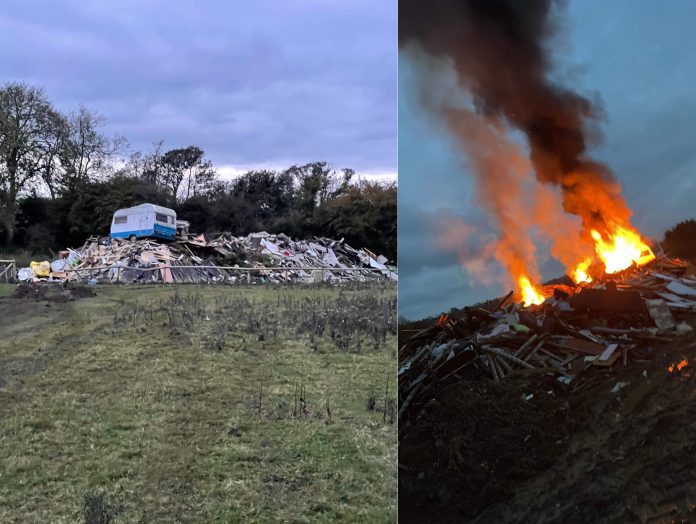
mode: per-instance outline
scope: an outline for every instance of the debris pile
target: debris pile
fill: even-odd
[[[595,372],[619,365],[627,366],[634,360],[646,359],[658,344],[672,341],[693,332],[692,323],[696,316],[696,268],[694,264],[661,255],[649,264],[632,268],[603,280],[577,286],[558,284],[545,286],[546,300],[541,304],[527,307],[511,301],[512,292],[491,309],[465,308],[459,319],[442,314],[433,325],[414,334],[401,344],[399,352],[399,421],[432,396],[432,389],[451,380],[487,378],[497,382],[514,376],[553,375],[561,386],[574,393],[602,379]],[[680,370],[689,364],[682,361],[674,365]]]
[[[398,280],[394,268],[388,266],[386,257],[376,255],[365,248],[356,250],[341,240],[318,238],[308,241],[295,241],[283,234],[272,234],[261,232],[238,238],[228,233],[207,240],[204,235],[190,236],[171,243],[162,243],[154,239],[126,240],[89,238],[81,249],[61,251],[57,260],[32,263],[32,267],[20,269],[17,274],[20,281],[85,281],[92,283],[103,281],[126,283],[154,282],[173,283],[215,282],[240,283],[326,282],[337,283],[349,281]]]

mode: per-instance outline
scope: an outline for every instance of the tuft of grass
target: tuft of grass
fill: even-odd
[[[104,492],[87,493],[84,498],[83,517],[85,524],[111,524],[116,516],[117,511],[108,500]]]
[[[102,286],[95,297],[60,303],[4,298],[0,301],[0,357],[4,365],[0,373],[0,478],[0,522],[75,522],[86,518],[88,503],[95,515],[106,514],[115,522],[342,522],[392,522],[396,520],[396,426],[393,421],[396,392],[395,288],[390,286],[304,287],[152,287]],[[374,397],[373,410],[365,410],[366,397]]]

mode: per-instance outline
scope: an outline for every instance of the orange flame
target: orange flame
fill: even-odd
[[[684,367],[688,366],[688,360],[684,359],[683,358],[676,366],[677,371],[681,371]],[[673,374],[675,367],[674,363],[668,367],[668,371]]]
[[[545,297],[537,291],[537,290],[531,283],[529,279],[525,276],[518,277],[518,283],[519,291],[522,296],[522,303],[527,306],[533,304],[537,305],[543,303],[545,299]]]
[[[621,227],[617,227],[613,233],[608,234],[606,241],[597,230],[591,230],[591,235],[595,242],[595,250],[605,266],[605,272],[609,274],[615,273],[623,270],[629,267],[634,263],[637,265],[642,265],[656,258],[651,249],[642,240],[639,234],[629,229]]]
[[[634,264],[641,266],[653,260],[655,256],[650,248],[636,231],[630,227],[615,226],[612,231],[608,232],[603,235],[595,229],[590,229],[590,234],[594,242],[595,255],[583,258],[570,273],[575,283],[589,283],[593,280],[588,271],[595,261],[603,265],[605,273],[612,274],[628,268]]]
[[[587,272],[589,267],[592,262],[592,258],[587,258],[578,264],[576,268],[573,273],[573,279],[576,284],[584,283],[588,283],[592,282],[592,279]]]

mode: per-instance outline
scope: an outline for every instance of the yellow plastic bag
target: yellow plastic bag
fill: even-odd
[[[49,261],[45,261],[37,262],[33,261],[29,264],[32,270],[35,277],[41,278],[49,276],[51,270]]]

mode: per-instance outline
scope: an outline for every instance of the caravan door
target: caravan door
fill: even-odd
[[[139,236],[143,236],[147,234],[146,232],[147,228],[147,214],[142,213],[137,215],[138,223],[138,231],[137,235]]]

